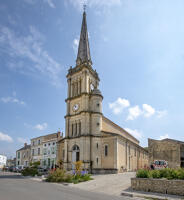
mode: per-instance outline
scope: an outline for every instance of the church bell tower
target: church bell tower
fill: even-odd
[[[84,10],[83,15],[82,24],[76,62],[76,66],[74,68],[70,67],[67,74],[68,92],[66,101],[67,109],[65,119],[65,136],[67,140],[66,148],[67,150],[66,161],[68,164],[68,169],[73,165],[70,163],[80,160],[84,163],[86,168],[90,168],[92,161],[93,163],[92,148],[92,143],[93,137],[99,137],[101,133],[102,125],[102,104],[103,96],[98,88],[100,79],[97,73],[93,68],[90,54],[90,50],[88,36],[86,17],[86,13]],[[73,153],[74,149],[79,149],[75,152],[80,152],[75,155]]]

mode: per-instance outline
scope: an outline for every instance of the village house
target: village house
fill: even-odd
[[[29,166],[31,157],[31,145],[29,145],[26,143],[23,145],[25,146],[20,149],[16,151],[16,166]]]

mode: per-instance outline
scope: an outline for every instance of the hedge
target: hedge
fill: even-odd
[[[141,169],[137,171],[136,176],[138,178],[156,178],[158,179],[165,178],[169,180],[176,179],[184,180],[184,170],[183,168],[177,169],[176,169],[164,168],[166,169],[154,170]]]

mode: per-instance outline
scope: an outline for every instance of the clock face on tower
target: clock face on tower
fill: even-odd
[[[79,109],[79,104],[75,104],[73,107],[73,110],[76,111]]]

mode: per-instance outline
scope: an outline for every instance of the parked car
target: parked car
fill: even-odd
[[[8,169],[9,172],[14,172],[15,170],[15,166],[10,166]]]
[[[161,169],[168,168],[168,162],[164,160],[155,160],[151,166],[151,169]]]
[[[39,174],[44,175],[48,173],[48,170],[45,168],[39,167],[37,168],[39,173]]]

